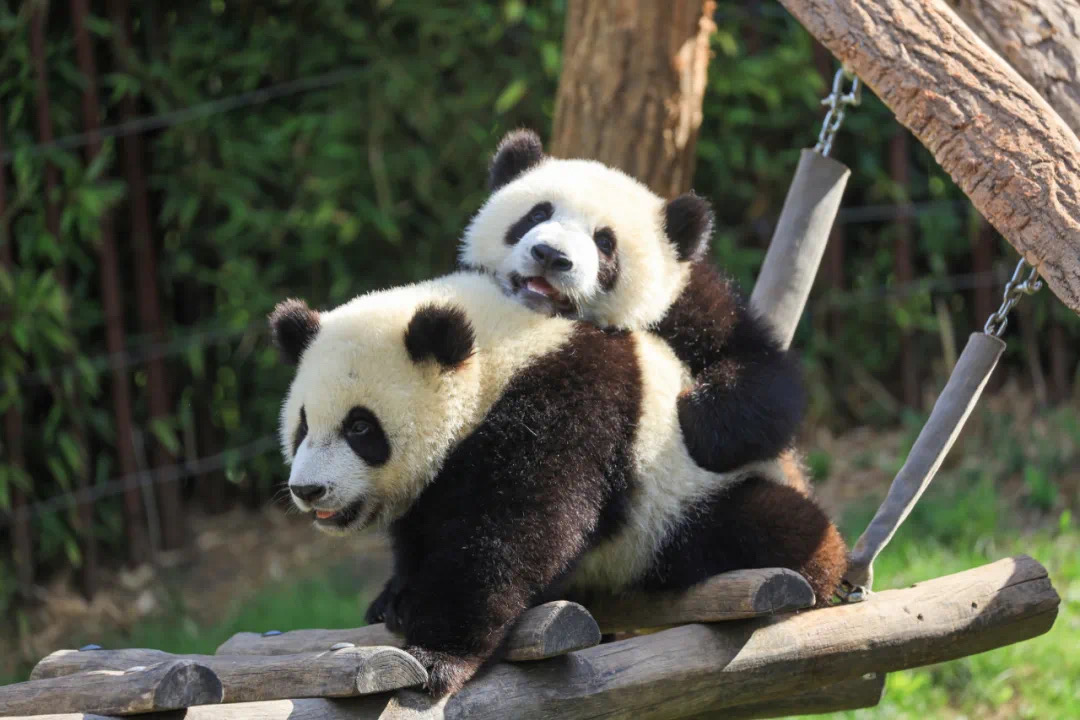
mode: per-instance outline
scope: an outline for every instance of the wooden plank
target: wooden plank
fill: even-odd
[[[1058,297],[1075,312],[1080,312],[1080,141],[1066,123],[1020,74],[992,50],[941,0],[780,0],[783,5],[833,54],[852,69],[918,138],[967,195],[982,215],[1033,265]]]
[[[334,651],[268,656],[187,655],[178,656],[156,650],[140,649],[79,651],[63,650],[52,653],[37,664],[31,675],[31,680],[61,677],[93,670],[120,670],[178,659],[190,660],[211,669],[220,679],[224,691],[222,702],[230,703],[285,699],[299,697],[349,697],[422,685],[427,680],[427,673],[417,660],[402,650],[392,647],[349,647]]]
[[[784,698],[817,692],[827,683],[841,683],[869,672],[882,673],[956,659],[1040,635],[1052,627],[1060,601],[1043,567],[1029,557],[1021,556],[902,589],[879,592],[863,603],[830,607],[786,616],[705,625],[695,624],[582,650],[558,659],[534,663],[500,664],[482,672],[459,693],[435,704],[426,694],[410,690],[349,700],[300,700],[189,709],[185,720],[234,720],[239,718],[307,720],[457,720],[461,719],[574,720],[667,720],[729,709],[725,718],[772,700],[782,709]]]
[[[599,644],[600,632],[595,622],[586,610],[578,604],[565,601],[556,601],[531,609],[523,615],[507,640],[505,659],[509,661],[528,661],[552,657]],[[356,646],[378,645],[400,647],[404,645],[404,638],[389,631],[383,623],[359,628],[330,630],[319,629],[298,630],[267,636],[257,633],[238,633],[217,648],[216,655],[275,655],[305,652],[325,651],[337,643],[350,643]]]
[[[12,684],[0,688],[0,716],[82,712],[110,715],[125,715],[177,709],[220,702],[223,694],[221,681],[209,668],[189,660],[172,660],[145,667],[133,668],[126,671],[98,671]]]
[[[771,568],[734,571],[715,576],[683,592],[651,593],[636,593],[608,598],[591,598],[586,604],[604,633],[610,633],[688,623],[726,621],[788,612],[813,606],[815,599],[813,591],[802,575],[788,569]]]

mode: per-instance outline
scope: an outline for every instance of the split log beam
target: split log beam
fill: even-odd
[[[705,623],[757,617],[809,608],[815,603],[814,592],[803,577],[791,570],[771,568],[734,571],[715,576],[683,592],[637,593],[590,601],[586,604],[604,634],[690,623]]]
[[[52,653],[37,664],[31,675],[32,680],[61,677],[87,671],[120,670],[178,659],[188,660],[209,668],[220,678],[224,694],[222,702],[231,703],[274,700],[301,697],[347,697],[382,692],[420,685],[427,681],[427,673],[417,660],[402,650],[392,647],[351,647],[332,651],[272,656],[183,655],[179,656],[156,650],[142,649],[78,651],[62,650]]]
[[[432,703],[418,693],[400,693],[396,698],[379,697],[348,699],[329,699],[315,698],[194,707],[184,713],[183,720],[353,720],[368,718],[383,720],[418,720],[422,717],[438,717],[431,715],[417,716],[413,714],[418,708],[422,713]],[[884,687],[884,675],[869,674],[865,676],[845,681],[816,690],[775,700],[759,702],[695,716],[693,720],[741,720],[846,711],[876,706],[880,701]],[[63,714],[21,718],[17,720],[111,720],[105,716],[86,714]],[[148,716],[147,720],[175,720],[165,715]]]
[[[106,715],[124,715],[180,709],[196,705],[208,705],[222,700],[222,684],[214,672],[204,666],[189,660],[173,660],[153,665],[125,671],[100,671],[18,683],[0,687],[0,717],[37,714],[85,712]]]
[[[574,602],[558,601],[536,607],[525,613],[508,638],[505,659],[512,662],[537,660],[552,657],[600,644],[600,632],[595,621],[584,608]],[[217,648],[217,655],[276,655],[327,650],[336,643],[346,642],[358,646],[379,645],[397,647],[404,646],[404,638],[389,631],[383,623],[359,628],[332,630],[317,629],[292,631],[270,636],[250,632],[238,633]]]
[[[1034,88],[976,35],[944,0],[780,0],[783,5],[833,54],[852,69],[934,155],[983,215],[1039,272],[1053,291],[1073,312],[1080,312],[1080,140]]]

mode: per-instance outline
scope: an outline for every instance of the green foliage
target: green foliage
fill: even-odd
[[[495,0],[442,4],[413,0],[354,3],[337,0],[189,2],[154,0],[136,5],[134,54],[122,61],[113,55],[113,27],[101,16],[87,21],[96,45],[103,125],[120,124],[122,100],[133,97],[139,115],[171,118],[163,127],[142,133],[158,264],[156,282],[167,325],[163,348],[140,331],[130,227],[130,198],[117,139],[108,139],[99,158],[87,163],[82,148],[39,150],[35,78],[28,39],[31,3],[0,7],[0,131],[13,159],[5,170],[12,267],[0,269],[0,413],[12,407],[24,421],[25,467],[16,467],[6,447],[0,455],[0,512],[9,509],[19,488],[34,503],[72,491],[80,477],[104,485],[120,475],[98,257],[104,227],[113,227],[119,250],[126,337],[122,371],[131,384],[135,424],[144,437],[185,461],[220,456],[234,493],[264,500],[284,476],[277,453],[236,451],[272,434],[289,373],[266,342],[265,316],[279,299],[299,295],[315,306],[332,306],[371,288],[430,277],[453,267],[456,239],[483,199],[487,159],[502,132],[523,125],[548,133],[559,72],[565,0]],[[844,204],[850,208],[920,203],[912,232],[916,287],[898,287],[893,251],[897,230],[886,215],[850,216],[844,222],[843,289],[818,288],[796,338],[812,382],[812,423],[896,423],[900,329],[909,331],[924,386],[939,387],[945,375],[934,299],[943,299],[958,339],[975,326],[969,289],[949,287],[950,276],[969,272],[973,216],[961,194],[918,143],[910,143],[908,184],[895,183],[888,164],[890,142],[899,129],[887,109],[868,92],[837,139],[835,154],[853,169]],[[699,143],[695,189],[713,199],[721,219],[713,256],[750,288],[801,149],[815,143],[828,79],[818,73],[809,36],[775,3],[720,2]],[[57,138],[80,133],[83,78],[76,62],[69,17],[50,12],[46,53],[53,132]],[[38,575],[81,562],[68,504],[31,518]],[[1012,473],[1024,478],[1033,506],[1057,510],[1066,500],[1051,482],[1075,455],[1061,447],[1040,454],[1006,448]],[[107,558],[121,555],[125,545],[119,498],[113,493],[96,503],[93,530]],[[1026,301],[1037,330],[1058,324],[1070,348],[1080,340],[1080,324],[1045,292]],[[156,352],[166,359],[174,415],[150,419],[146,357]],[[1028,362],[1019,343],[1011,344],[1004,366],[1014,370]],[[829,476],[830,457],[810,455],[816,478]],[[0,587],[10,588],[11,560],[0,557]],[[59,233],[48,231],[48,202],[57,204]],[[56,188],[46,191],[47,163],[56,168]],[[8,527],[0,521],[0,536],[8,546]],[[0,591],[0,613],[12,595]]]

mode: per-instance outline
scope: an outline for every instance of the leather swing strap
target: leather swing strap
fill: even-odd
[[[1005,349],[1005,343],[1000,338],[984,333],[973,333],[904,464],[892,483],[885,499],[867,528],[856,543],[840,593],[849,601],[858,601],[864,597],[872,585],[874,560],[909,514],[932,480],[959,434]]]

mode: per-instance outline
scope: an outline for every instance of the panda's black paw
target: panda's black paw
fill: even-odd
[[[365,620],[369,624],[385,623],[392,632],[400,632],[400,624],[396,607],[398,597],[400,593],[400,589],[395,581],[391,578],[377,598],[369,606],[365,614]]]
[[[425,687],[431,695],[437,699],[459,691],[468,680],[472,678],[483,662],[478,658],[457,656],[450,653],[430,650],[417,646],[409,646],[404,649],[412,655],[424,666],[428,673],[428,681]]]

